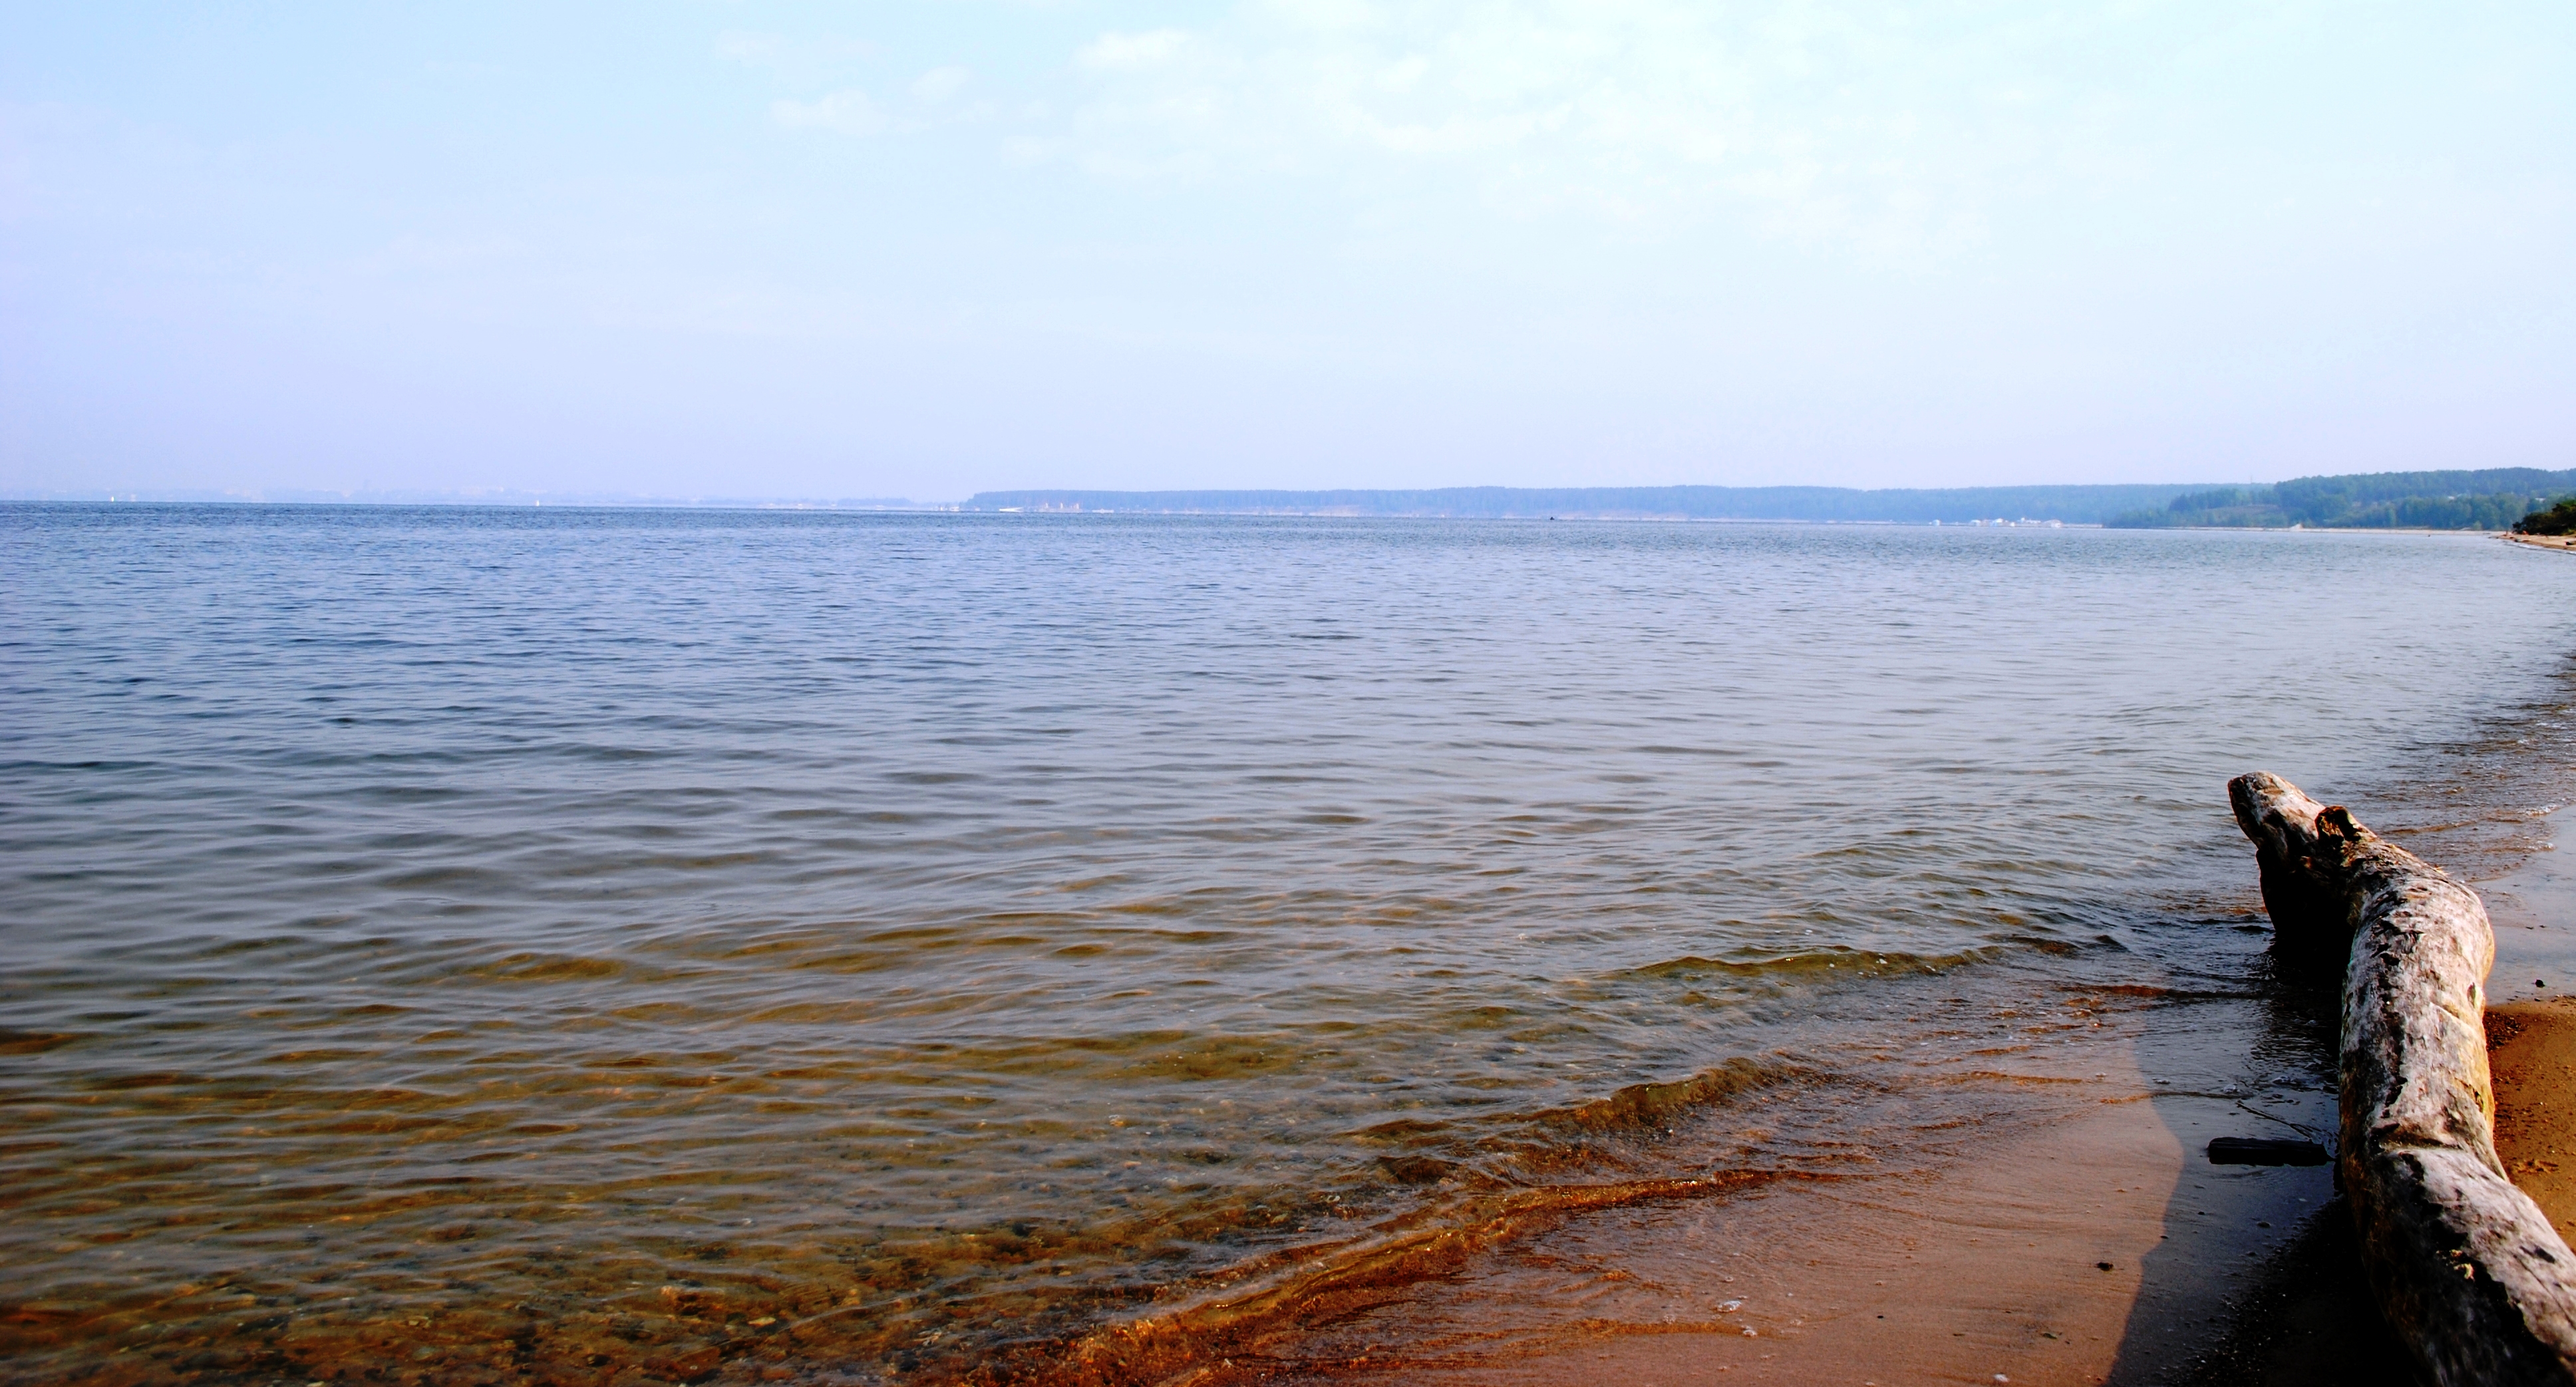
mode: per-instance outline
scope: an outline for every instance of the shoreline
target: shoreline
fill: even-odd
[[[1952,1092],[1947,1120],[1924,1124],[1853,1110],[1825,1167],[1706,1198],[1643,1202],[1568,1215],[1465,1254],[1435,1275],[1334,1282],[1330,1294],[1258,1325],[1163,1323],[1146,1331],[1195,1341],[1195,1361],[1175,1379],[1200,1387],[1260,1383],[1587,1383],[1614,1374],[1632,1383],[1951,1380],[2073,1384],[2189,1382],[2262,1284],[2259,1269],[2288,1262],[2341,1212],[2326,1167],[2213,1165],[2211,1138],[2324,1133],[2332,1128],[2331,1021],[2267,980],[2259,947],[2245,947],[2203,969],[2154,968],[2154,981],[2091,986],[2029,974],[2018,1000],[1990,995],[1956,1021],[1997,1030],[1976,1061],[1927,1065],[1918,1082]],[[1681,1122],[1676,1145],[1715,1153],[1726,1132],[1798,1121],[1793,1109],[1750,1094]],[[1083,1386],[1164,1379],[1133,1357],[1132,1342],[1106,1342],[1037,1380]],[[2373,1344],[2344,1326],[2371,1310],[2365,1294],[2324,1306],[2339,1343]],[[2352,1372],[2293,1381],[2375,1382]]]
[[[1189,1377],[1195,1387],[1240,1383],[1581,1383],[1614,1373],[1630,1383],[1928,1379],[2060,1383],[2411,1387],[2414,1357],[2382,1316],[2366,1280],[2352,1212],[2325,1169],[2216,1167],[2206,1157],[2209,1137],[2333,1131],[2336,1016],[2253,966],[2235,997],[2163,1001],[2128,1011],[2122,1033],[2071,1046],[2061,1060],[2079,1087],[2026,1088],[2022,1114],[1990,1128],[1974,1148],[1790,1199],[1786,1189],[1567,1220],[1481,1255],[1452,1280],[1382,1288],[1321,1323],[1282,1325]],[[2576,874],[2540,843],[2464,841],[2455,823],[2431,829],[2455,865],[2510,863],[2476,887],[2491,906],[2498,943],[2489,1038],[2495,1061],[2498,1153],[2563,1234],[2576,1233],[2576,994],[2576,919]],[[2253,1072],[2256,1048],[2302,1053],[2307,1071]],[[1770,1254],[1752,1269],[1729,1264],[1747,1247]]]
[[[2576,550],[2576,536],[2541,536],[2502,532],[2500,537],[2512,543],[2535,548],[2556,550],[2562,552]]]

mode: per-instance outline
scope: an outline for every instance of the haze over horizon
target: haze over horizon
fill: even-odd
[[[2575,465],[2576,16],[2563,8],[2126,4],[2075,17],[2033,4],[1245,3],[950,2],[837,6],[691,0],[636,9],[16,8],[0,18],[0,489],[528,490],[947,499],[1004,488],[1812,485],[1876,487],[2248,480],[2358,471]]]

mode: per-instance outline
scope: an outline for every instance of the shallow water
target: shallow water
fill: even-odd
[[[2576,563],[2475,537],[1173,518],[109,506],[7,508],[0,632],[0,867],[9,965],[0,979],[0,1261],[11,1268],[6,1372],[33,1381],[324,1374],[367,1360],[450,1380],[553,1369],[874,1374],[1045,1347],[1169,1294],[1391,1218],[1426,1219],[1599,1175],[1654,1179],[1671,1115],[1816,1076],[1929,1124],[1975,1113],[1909,1081],[1926,1057],[1972,1065],[1973,1031],[1932,1023],[1939,1004],[2221,948],[2206,911],[2248,884],[2222,782],[2258,765],[2314,787],[2381,785],[2549,685],[2575,608]],[[1746,1136],[1745,1169],[1831,1161],[1831,1134],[1792,1119]]]

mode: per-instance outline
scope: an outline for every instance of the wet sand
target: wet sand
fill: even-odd
[[[1943,1382],[2072,1384],[2194,1382],[2405,1383],[2404,1354],[2377,1322],[2351,1256],[2349,1222],[2325,1167],[2215,1167],[2205,1155],[2212,1137],[2320,1135],[2331,1126],[2333,1097],[2319,1069],[2326,1018],[2273,988],[2169,993],[2114,1015],[2099,996],[2067,999],[2068,1010],[2117,1023],[2025,1047],[1977,1072],[1939,1077],[1985,1111],[1949,1130],[1909,1129],[1854,1111],[1850,1170],[1571,1213],[1473,1251],[1437,1273],[1338,1287],[1266,1322],[1170,1321],[1167,1332],[1194,1341],[1195,1370],[1169,1375],[1119,1372],[1114,1342],[1074,1381],[1166,1380],[1196,1384],[1419,1383]],[[1767,1121],[1758,1103],[1709,1115],[1713,1130]]]
[[[1570,1220],[1479,1255],[1444,1278],[1357,1297],[1271,1334],[1234,1337],[1224,1359],[1179,1380],[1194,1384],[1577,1384],[1782,1383],[2267,1384],[2271,1387],[2409,1387],[2412,1359],[2371,1303],[2350,1216],[2325,1167],[2217,1167],[2205,1158],[2211,1136],[2280,1134],[2280,1123],[2247,1119],[2273,1105],[2192,1067],[2197,1057],[2172,1027],[2151,1027],[2125,1047],[2131,1061],[2071,1093],[2030,1093],[2031,1114],[1914,1170],[1818,1190],[1764,1188],[1704,1201],[1634,1205]],[[2562,1093],[2576,1097],[2576,1002],[2547,1005],[2548,1062]],[[2310,1123],[2332,1112],[2323,1092],[2290,1118]],[[2202,1020],[2245,1021],[2223,1006],[2202,1009]],[[2569,1102],[2555,1131],[2576,1133],[2576,1102]],[[2576,1156],[2549,1169],[2576,1186]],[[2109,1045],[2082,1058],[2111,1064]]]
[[[1625,1383],[1903,1381],[2097,1383],[2122,1366],[2159,1366],[2195,1348],[2186,1322],[2207,1316],[2222,1272],[2194,1286],[2173,1274],[2168,1208],[2206,1182],[2142,1093],[2070,1107],[1977,1158],[1937,1172],[1788,1199],[1763,1194],[1697,1206],[1636,1208],[1568,1224],[1487,1256],[1469,1272],[1280,1343],[1255,1343],[1200,1381],[1574,1384],[1617,1378]],[[2296,1219],[2306,1181],[2290,1178],[2262,1210],[2286,1224]],[[2155,1303],[2171,1320],[2130,1333],[2141,1306]]]

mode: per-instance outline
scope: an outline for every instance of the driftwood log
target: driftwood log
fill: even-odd
[[[2485,983],[2495,943],[2482,902],[2472,890],[2359,825],[2343,807],[2321,805],[2278,776],[2257,772],[2229,783],[2235,818],[2257,848],[2264,897],[2285,962],[2342,962],[2338,1173],[2358,1224],[2368,1279],[2388,1320],[2438,1384],[2576,1384],[2576,1257],[2533,1201],[2510,1182],[2493,1147],[2493,1101],[2483,1025]]]

